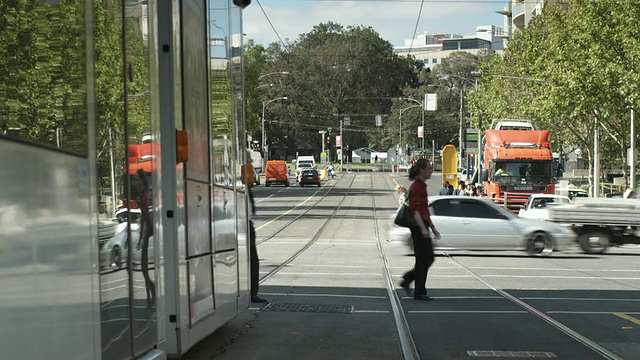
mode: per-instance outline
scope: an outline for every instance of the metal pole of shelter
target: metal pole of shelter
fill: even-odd
[[[262,144],[263,150],[265,155],[263,159],[263,171],[266,170],[266,162],[268,159],[268,146],[266,145],[265,122],[265,111],[266,105],[267,105],[272,102],[279,100],[286,100],[289,98],[285,96],[284,97],[280,97],[272,99],[267,101],[263,101],[262,115],[262,119],[261,123],[262,127]]]

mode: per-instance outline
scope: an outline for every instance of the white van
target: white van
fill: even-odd
[[[315,160],[313,156],[298,156],[296,160],[296,167],[297,167],[302,163],[310,163],[312,168],[316,168],[316,164]]]
[[[251,164],[255,170],[259,173],[263,173],[263,158],[260,152],[258,151],[251,151]]]

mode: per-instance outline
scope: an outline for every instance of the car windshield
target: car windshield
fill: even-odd
[[[507,185],[543,184],[546,184],[551,182],[553,170],[551,161],[526,161],[507,162],[503,161],[501,162],[496,162],[494,166],[494,182],[498,182]]]

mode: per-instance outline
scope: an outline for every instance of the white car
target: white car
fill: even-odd
[[[430,198],[429,202],[432,221],[441,235],[441,239],[434,241],[435,248],[441,250],[525,250],[532,255],[548,255],[553,251],[561,251],[568,245],[574,242],[577,235],[570,228],[552,223],[527,219],[521,219],[485,198],[462,196],[435,196]]]
[[[540,220],[549,220],[549,208],[555,206],[560,205],[571,204],[569,197],[563,195],[545,194],[531,194],[520,210],[518,216],[522,218]]]

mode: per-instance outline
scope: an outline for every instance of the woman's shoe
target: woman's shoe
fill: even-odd
[[[263,298],[261,298],[256,295],[252,295],[251,297],[251,301],[253,302],[260,303],[268,303],[269,301]]]
[[[411,295],[409,287],[410,283],[407,281],[406,280],[402,280],[399,285],[403,288],[407,295]]]
[[[431,301],[434,299],[426,295],[420,295],[418,296],[414,296],[414,300]]]

